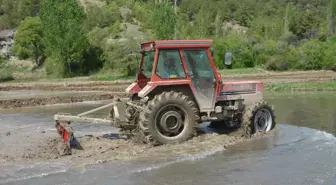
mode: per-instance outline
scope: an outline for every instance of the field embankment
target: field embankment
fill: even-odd
[[[0,84],[0,90],[3,94],[0,98],[0,109],[46,105],[64,103],[70,103],[88,101],[107,100],[111,99],[115,96],[121,97],[125,97],[125,90],[132,80],[106,81],[94,81],[86,79],[80,80],[72,80],[67,79],[63,81],[12,83],[4,83]],[[336,73],[332,71],[309,71],[287,72],[270,72],[259,70],[251,70],[246,72],[237,70],[235,71],[222,71],[224,81],[240,81],[259,80],[265,82],[265,91],[336,91]],[[17,94],[29,92],[29,91],[54,92],[47,96],[33,95],[35,94],[17,97],[14,95],[10,96],[11,93]],[[76,94],[62,95],[58,95],[57,92],[64,92],[62,91],[79,92]],[[90,94],[85,93],[89,91],[94,91]]]

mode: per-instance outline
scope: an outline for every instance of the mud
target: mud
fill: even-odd
[[[97,136],[88,135],[80,139],[81,149],[72,149],[72,154],[70,155],[65,152],[65,145],[59,136],[53,136],[43,140],[39,144],[31,146],[24,150],[23,150],[21,154],[13,153],[7,155],[1,156],[4,160],[4,162],[18,162],[22,161],[26,162],[55,161],[53,160],[71,161],[68,166],[73,168],[91,165],[98,163],[103,163],[117,160],[120,161],[130,161],[134,160],[139,161],[154,160],[160,160],[165,159],[168,157],[184,157],[193,155],[201,152],[217,150],[220,151],[225,150],[226,148],[243,141],[256,139],[273,135],[275,131],[274,130],[266,134],[259,134],[247,139],[239,136],[237,132],[225,135],[214,133],[204,133],[186,142],[180,144],[164,145],[154,147],[149,145],[135,143],[130,140],[123,139],[114,134],[109,135]]]
[[[31,84],[23,85],[18,85],[12,84],[14,85],[7,85],[1,86],[0,84],[0,91],[5,91],[24,90],[31,90],[50,91],[50,90],[57,91],[107,91],[124,92],[126,88],[127,88],[129,84],[123,85],[108,85],[90,84],[86,86],[73,86],[53,85],[39,85],[41,84],[35,85],[29,85]]]
[[[40,144],[34,144],[19,152],[11,152],[7,154],[0,154],[1,159],[8,162],[25,161],[47,161],[60,160],[71,161],[71,165],[86,165],[116,160],[121,161],[134,160],[165,159],[168,155],[172,157],[190,155],[203,151],[212,150],[224,150],[225,148],[246,140],[236,133],[226,134],[207,133],[202,134],[187,142],[177,145],[167,145],[156,147],[136,144],[129,140],[125,140],[114,134],[99,136],[86,136],[79,139],[83,150],[74,149],[72,155],[65,155],[63,146],[59,136],[48,137],[43,139]],[[0,84],[0,91],[27,90],[71,90],[75,91],[86,90],[101,90],[106,92],[88,95],[81,94],[75,95],[25,98],[0,100],[0,109],[5,109],[48,105],[64,103],[71,103],[87,101],[110,100],[116,96],[121,97],[126,97],[124,90],[131,81],[119,81],[117,82],[60,82]],[[227,81],[244,80],[260,80],[266,82],[300,83],[309,81],[318,82],[333,80],[336,78],[336,73],[323,71],[315,72],[304,72],[272,74],[254,74],[234,76],[223,76]],[[260,135],[254,136],[250,139],[255,139],[272,135],[273,131],[265,135]],[[5,138],[10,135],[3,134]]]
[[[124,92],[128,85],[130,85],[134,80],[107,81],[96,82],[94,81],[79,81],[74,80],[73,82],[45,82],[23,83],[8,83],[0,84],[0,91],[27,90],[48,90],[79,91],[105,91],[120,92]],[[299,83],[314,82],[314,83],[331,81],[332,80],[336,80],[336,73],[332,71],[301,71],[297,72],[283,72],[279,73],[271,72],[267,72],[259,74],[251,74],[229,75],[223,74],[222,78],[224,81],[236,81],[245,80],[243,81],[252,80],[258,80],[262,81],[266,83]]]
[[[0,100],[0,110],[3,109],[16,108],[21,107],[25,107],[40,106],[58,104],[67,103],[71,103],[88,101],[107,100],[111,100],[115,97],[119,97],[121,98],[126,97],[126,93],[111,92],[109,93],[98,94],[88,95],[78,95],[64,96],[42,97],[27,98],[13,99]]]
[[[278,125],[275,130],[266,134],[257,135],[250,139],[245,139],[238,136],[238,132],[216,134],[220,132],[207,127],[207,124],[201,124],[201,130],[205,131],[193,139],[177,145],[167,145],[155,147],[136,144],[119,137],[116,130],[110,127],[80,124],[74,124],[75,134],[80,141],[83,150],[76,149],[72,155],[63,155],[61,141],[53,127],[54,123],[50,122],[55,111],[64,110],[63,106],[57,109],[37,107],[29,111],[0,114],[0,121],[0,184],[77,184],[135,184],[191,184],[219,184],[223,182],[237,185],[252,184],[335,184],[336,175],[335,170],[336,163],[335,158],[336,152],[335,148],[336,140],[334,136],[336,133],[334,104],[336,97],[335,93],[326,92],[312,93],[273,93],[265,96],[266,100],[276,107]],[[97,106],[90,104],[86,105],[69,106],[68,110],[80,111]]]
[[[119,90],[124,92],[124,91],[127,86],[132,83],[132,81],[127,80],[123,81],[112,81],[98,82],[84,81],[62,82],[36,82],[28,83],[30,82],[24,83],[8,83],[0,84],[0,91],[26,90],[48,90],[46,91],[55,90],[70,90],[77,91],[82,90],[80,91],[95,90],[105,90],[107,91],[112,90],[116,90],[121,89]]]
[[[74,80],[73,82],[45,82],[23,83],[6,83],[0,84],[0,91],[18,91],[22,90],[29,91],[33,90],[46,91],[71,91],[75,92],[86,91],[100,91],[104,94],[86,95],[80,95],[76,96],[70,95],[66,96],[40,97],[34,98],[36,97],[21,99],[15,98],[8,100],[0,100],[0,109],[4,109],[22,107],[49,105],[61,103],[69,103],[99,100],[108,100],[112,98],[116,95],[123,97],[126,97],[125,90],[127,87],[133,80],[107,81],[98,82],[90,81],[79,81]],[[236,81],[259,80],[268,83],[318,83],[336,80],[336,73],[331,71],[305,71],[301,72],[293,72],[271,73],[254,74],[232,75],[223,75],[224,81]],[[310,89],[304,88],[294,89],[297,91],[308,91],[312,90],[317,91],[336,91],[335,88]]]
[[[264,82],[265,83],[309,83],[307,82],[313,83],[326,82],[334,80],[336,80],[336,73],[332,71],[300,71],[298,72],[280,72],[282,73],[269,72],[262,74],[246,74],[240,75],[224,76],[223,78],[228,81],[253,80],[259,80]]]

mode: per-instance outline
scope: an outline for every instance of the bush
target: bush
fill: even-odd
[[[87,33],[87,37],[90,44],[95,47],[99,47],[104,48],[106,38],[108,38],[110,34],[109,32],[109,28],[102,28],[96,27],[91,30],[91,31]]]
[[[274,57],[273,55],[265,65],[265,69],[269,70],[278,71],[284,71],[290,69],[290,63],[287,61],[286,61],[284,56],[280,55],[275,55]]]
[[[26,48],[22,47],[18,45],[14,45],[13,49],[14,53],[14,55],[18,57],[19,59],[23,60],[28,59],[31,55],[32,57],[32,51],[31,51]]]
[[[0,82],[4,82],[14,80],[14,78],[12,74],[13,73],[7,70],[0,70]]]
[[[62,62],[61,59],[60,59],[56,57],[48,57],[45,62],[44,65],[45,70],[47,75],[49,76],[56,77],[68,77],[69,75],[69,73],[67,73],[66,64],[67,63]]]
[[[114,3],[115,3],[119,6],[121,7],[124,6],[128,8],[132,8],[136,0],[106,0],[107,4]]]
[[[112,25],[117,21],[121,21],[121,16],[118,5],[117,4],[113,2],[112,4],[106,5],[101,8],[95,5],[90,5],[87,9],[87,13],[86,28],[89,30],[95,27],[99,27],[101,28],[108,27]]]
[[[299,49],[299,53],[300,59],[299,63],[296,67],[297,69],[308,70],[318,70],[322,69],[325,52],[324,53],[325,48],[324,43],[321,42],[317,40],[312,40],[302,45]]]
[[[216,39],[215,40],[214,46],[216,50],[215,59],[215,63],[217,67],[221,69],[225,68],[224,64],[223,63],[224,59],[224,55],[227,51],[232,53],[233,61],[232,67],[235,68],[251,68],[255,67],[255,60],[256,60],[254,51],[252,48],[255,43],[250,41],[246,38],[241,38],[237,35],[231,35],[227,36],[229,37]]]
[[[4,61],[4,59],[1,55],[0,57],[0,65],[2,65]]]
[[[134,23],[132,13],[128,12],[127,12],[125,16],[125,21],[129,23]]]
[[[336,45],[336,37],[333,39],[332,39],[326,43],[325,51],[323,61],[323,69],[327,69],[331,70],[336,71],[336,49],[335,51]]]
[[[116,43],[111,43],[107,44],[102,55],[104,62],[104,67],[103,65],[104,70],[118,70],[123,73],[121,74],[124,76],[134,76],[138,69],[138,61],[140,59],[139,55],[137,60],[136,54],[134,52],[138,50],[138,41],[136,41],[132,39],[125,40],[127,41]]]
[[[275,55],[277,51],[276,44],[277,43],[273,40],[266,40],[268,41],[258,43],[253,46],[253,48],[252,48],[255,55],[255,65],[263,66],[261,65],[263,65],[269,60],[270,56]]]
[[[118,38],[120,34],[121,30],[122,32],[121,25],[121,24],[119,20],[117,20],[114,24],[108,27],[108,30],[110,34],[111,34],[113,38]]]
[[[136,63],[136,58],[133,56],[126,56],[128,57],[124,58],[121,62],[126,65],[125,66],[122,70],[122,73],[124,77],[126,77],[135,76],[139,69],[138,70],[139,66],[137,62]]]

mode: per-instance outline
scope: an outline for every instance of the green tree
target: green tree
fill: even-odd
[[[284,19],[284,35],[289,35],[289,29],[290,19],[292,11],[292,4],[290,3],[288,3],[286,7]]]
[[[28,53],[27,53],[29,57],[33,57],[36,65],[38,67],[41,63],[44,57],[44,52],[43,54],[44,47],[42,41],[43,34],[41,21],[39,17],[28,17],[23,21],[21,22],[19,26],[15,35],[14,49],[14,53],[19,56],[22,55],[19,53],[21,52],[23,47]]]
[[[323,61],[324,69],[328,69],[336,71],[336,49],[335,51],[336,43],[336,37],[335,37],[333,38],[332,38],[326,42],[326,45],[324,59]]]
[[[336,0],[329,0],[329,6],[328,4],[329,8],[328,7],[329,11],[329,37],[333,36],[334,34],[335,25],[336,9]]]
[[[211,33],[210,31],[211,29],[211,24],[213,21],[213,19],[212,21],[208,12],[205,7],[202,7],[198,13],[196,17],[194,28],[194,32],[195,36],[199,39],[203,39]]]
[[[40,4],[40,0],[0,0],[0,29],[3,29],[14,28],[19,25],[20,21],[24,19],[25,17],[30,16],[37,16]]]
[[[164,40],[173,39],[174,35],[175,26],[177,22],[176,16],[172,7],[167,3],[159,3],[161,4],[156,4],[152,15],[152,29],[156,39],[162,39]]]
[[[217,36],[217,37],[221,35],[222,35],[222,31],[223,23],[221,20],[221,12],[219,11],[217,11],[217,15],[216,16],[214,24],[215,22],[215,36]]]
[[[120,14],[119,7],[113,2],[112,4],[106,5],[102,7],[98,7],[97,5],[91,5],[87,7],[87,17],[86,24],[89,30],[97,26],[98,27],[103,28],[114,24],[116,21],[121,20],[121,16]]]
[[[2,29],[13,28],[19,24],[19,15],[17,9],[16,10],[17,5],[17,1],[15,0],[1,0],[0,5],[1,11],[3,15],[0,18],[0,29]]]
[[[307,38],[307,36],[308,32],[313,30],[314,28],[318,28],[318,24],[320,23],[320,19],[315,13],[310,10],[308,10],[303,13],[299,11],[297,11],[295,16],[293,16],[293,20],[291,20],[290,25],[290,31],[299,37],[300,39]]]
[[[60,0],[56,1],[52,0],[44,0],[41,10],[41,14],[40,16],[42,21],[44,38],[47,56],[51,58],[51,59],[47,61],[54,61],[50,65],[51,70],[50,73],[55,73],[53,70],[57,68],[56,76],[62,76],[62,77],[74,75],[75,73],[80,71],[84,60],[83,56],[88,49],[88,43],[83,30],[82,26],[84,22],[86,17],[83,9],[78,5],[76,0]]]

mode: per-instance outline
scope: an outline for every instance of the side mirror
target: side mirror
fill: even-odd
[[[225,55],[224,60],[224,64],[228,66],[232,64],[232,54],[230,52],[226,52]]]

